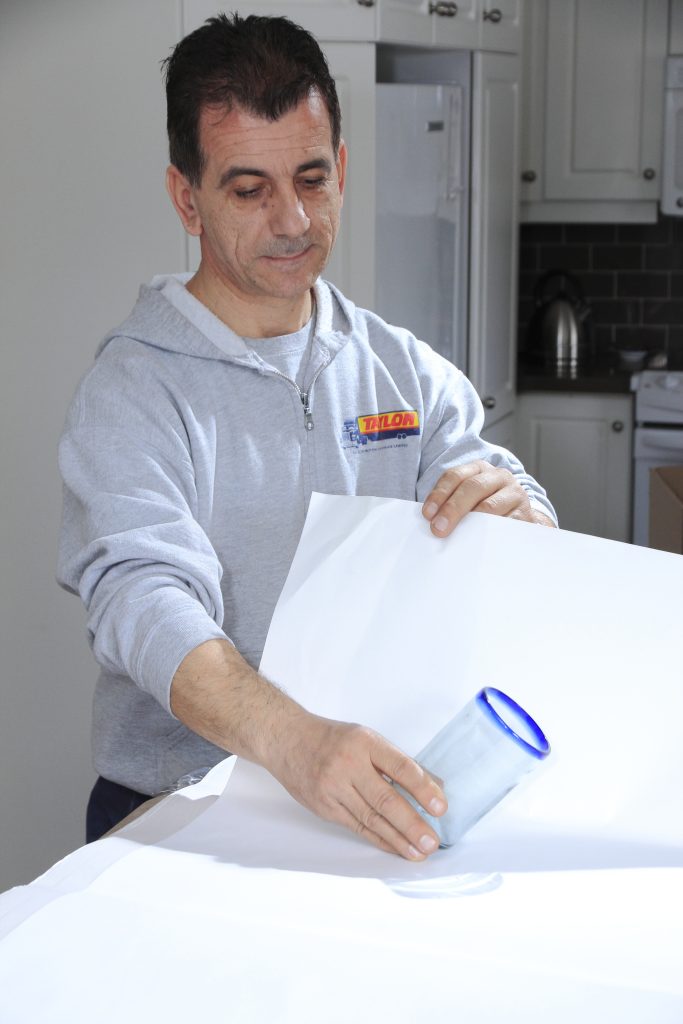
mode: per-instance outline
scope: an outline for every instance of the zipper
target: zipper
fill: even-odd
[[[329,364],[329,359],[322,363],[314,375],[312,380],[307,390],[303,391],[296,382],[285,374],[273,367],[270,368],[273,373],[280,377],[295,388],[298,394],[303,407],[304,421],[304,427],[306,431],[310,431],[314,429],[314,423],[310,403],[313,387],[321,373]]]

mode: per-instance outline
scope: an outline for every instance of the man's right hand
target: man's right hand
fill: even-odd
[[[393,786],[392,781],[402,786],[430,815],[439,816],[446,810],[445,796],[433,778],[412,759],[376,732],[364,726],[325,719],[298,708],[289,717],[287,738],[276,746],[273,756],[268,758],[265,766],[300,803],[322,818],[343,825],[385,851],[396,853],[410,860],[421,860],[438,848],[439,841],[435,832]]]
[[[435,780],[413,760],[373,730],[360,725],[338,722],[311,714],[253,670],[227,641],[211,640],[190,651],[175,674],[171,689],[171,711],[189,728],[220,747],[266,767],[298,802],[323,818],[343,825],[382,849],[412,860],[422,860],[438,847],[438,836],[390,782],[400,784],[430,815],[438,816],[446,810],[445,796]]]

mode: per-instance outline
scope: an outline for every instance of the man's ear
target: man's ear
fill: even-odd
[[[340,194],[343,198],[344,189],[346,180],[346,174],[348,155],[347,148],[343,139],[340,140],[340,141],[336,165]]]
[[[166,187],[171,200],[180,218],[185,230],[189,235],[198,236],[202,235],[202,226],[200,216],[195,203],[194,190],[185,177],[174,165],[169,165],[166,174]]]

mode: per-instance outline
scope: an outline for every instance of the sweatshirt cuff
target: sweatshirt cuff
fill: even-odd
[[[200,604],[196,602],[196,608],[185,608],[176,614],[165,617],[147,636],[138,654],[134,679],[141,688],[152,695],[171,716],[177,719],[170,707],[170,694],[173,677],[185,657],[198,646],[211,639],[231,640],[206,612]]]

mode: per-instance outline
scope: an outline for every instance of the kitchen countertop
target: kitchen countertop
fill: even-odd
[[[580,370],[575,378],[559,377],[540,366],[519,364],[517,376],[517,393],[540,391],[551,391],[571,393],[607,393],[628,394],[631,390],[630,386],[632,371],[620,369],[607,365],[590,365]]]

